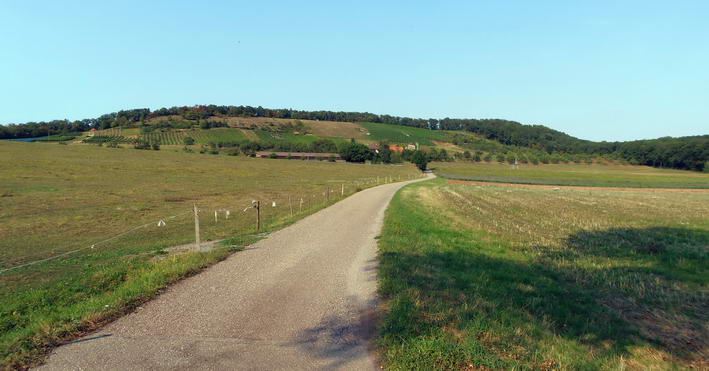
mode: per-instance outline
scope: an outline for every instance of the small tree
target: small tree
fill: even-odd
[[[352,162],[357,162],[362,163],[368,160],[372,160],[373,156],[373,152],[365,145],[353,142],[351,142],[341,147],[340,154],[345,161]]]
[[[421,171],[425,171],[427,168],[428,161],[428,157],[426,153],[422,151],[415,151],[414,155],[413,153],[412,161]]]

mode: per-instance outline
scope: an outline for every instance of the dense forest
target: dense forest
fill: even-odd
[[[367,122],[391,124],[439,130],[466,130],[507,145],[530,148],[548,153],[566,153],[608,155],[613,154],[634,163],[658,167],[665,167],[703,171],[709,158],[709,135],[674,138],[670,137],[648,140],[621,142],[596,142],[580,139],[541,125],[524,125],[513,121],[497,119],[421,119],[357,112],[303,111],[288,109],[268,109],[263,107],[206,105],[163,108],[153,111],[146,109],[126,110],[103,115],[97,118],[73,121],[61,120],[46,122],[31,122],[20,124],[0,125],[0,139],[26,138],[89,130],[91,128],[104,129],[121,126],[139,126],[148,119],[167,116],[179,115],[188,120],[201,120],[213,117],[260,117],[307,120],[321,120],[347,122]]]

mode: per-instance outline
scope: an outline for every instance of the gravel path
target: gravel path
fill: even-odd
[[[288,370],[337,369],[358,370],[377,369],[371,346],[376,304],[376,238],[381,228],[384,212],[394,193],[409,181],[367,189],[277,232],[195,276],[175,284],[164,293],[137,310],[91,335],[56,349],[41,369],[54,370],[118,369],[123,370],[153,369]]]

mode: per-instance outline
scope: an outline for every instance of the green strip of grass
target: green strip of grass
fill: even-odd
[[[612,369],[658,367],[663,369],[689,366],[701,356],[701,342],[672,347],[682,327],[693,328],[686,320],[702,323],[703,313],[686,308],[699,308],[706,303],[698,292],[706,282],[704,265],[709,234],[703,230],[668,228],[645,228],[579,232],[567,237],[565,250],[541,246],[521,246],[500,235],[494,235],[466,225],[468,217],[453,221],[457,214],[453,205],[438,201],[436,192],[445,186],[442,180],[407,186],[395,196],[389,207],[380,239],[380,293],[385,300],[385,310],[380,327],[379,344],[385,366],[394,370],[467,369]],[[667,326],[666,338],[650,336],[631,323],[634,309],[645,306],[655,313],[669,313],[676,323],[653,322],[655,326]],[[451,187],[452,202],[460,204],[459,196],[468,193],[463,186]],[[489,199],[496,197],[519,198],[502,190],[490,193]],[[643,295],[634,295],[635,280],[643,281]],[[648,323],[646,329],[654,335],[665,333]],[[609,265],[608,259],[629,264]],[[619,316],[619,308],[625,308],[626,318]],[[520,205],[517,210],[499,211],[513,214],[521,211]],[[529,222],[520,217],[517,225]],[[491,223],[489,215],[482,220]]]
[[[517,166],[507,164],[460,162],[438,162],[430,165],[438,176],[451,179],[507,183],[570,186],[620,187],[633,188],[685,188],[704,189],[709,188],[709,175],[690,171],[681,170],[652,168],[644,166],[594,165],[568,164],[538,165],[525,164]]]
[[[532,179],[520,177],[477,176],[461,176],[453,174],[440,173],[436,173],[437,176],[448,179],[470,181],[476,181],[498,183],[523,184],[536,185],[565,186],[607,187],[624,188],[663,188],[674,189],[678,188],[687,189],[708,189],[709,185],[705,184],[696,184],[680,182],[670,182],[654,183],[631,181],[615,181],[593,180],[574,180],[552,179]]]

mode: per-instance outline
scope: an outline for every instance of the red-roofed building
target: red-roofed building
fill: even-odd
[[[405,149],[405,147],[397,145],[389,145],[389,148],[391,151],[400,153],[404,151]]]

